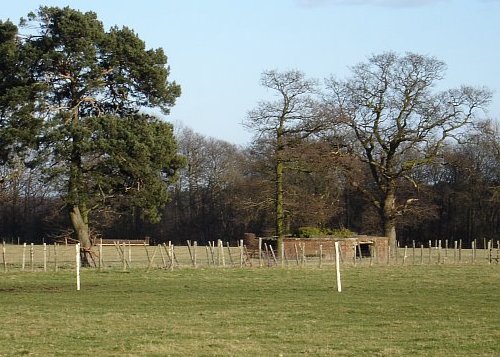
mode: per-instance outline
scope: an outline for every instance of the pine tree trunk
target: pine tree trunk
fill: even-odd
[[[81,246],[81,249],[84,254],[82,254],[82,263],[87,266],[91,264],[88,258],[88,254],[84,252],[90,252],[91,247],[91,243],[89,231],[88,222],[85,216],[83,216],[80,209],[77,205],[73,205],[70,210],[70,218],[74,231],[75,237],[79,242]]]

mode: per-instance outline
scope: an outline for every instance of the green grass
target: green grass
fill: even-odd
[[[82,291],[76,292],[74,272],[70,271],[55,273],[0,272],[0,356],[24,355],[39,356],[138,356],[298,356],[496,356],[500,355],[500,269],[498,265],[486,266],[415,266],[347,268],[343,270],[343,293],[336,293],[334,269],[266,269],[183,269],[172,272],[160,270],[124,272],[83,270],[82,275]]]

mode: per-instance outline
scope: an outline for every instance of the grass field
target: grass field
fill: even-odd
[[[56,273],[0,272],[0,356],[28,355],[33,356],[273,356],[500,356],[500,269],[498,265],[484,266],[433,266],[401,266],[351,267],[343,269],[343,293],[336,293],[334,270],[330,267],[319,269],[314,268],[194,269],[187,268],[171,272],[157,269],[151,271],[135,270],[127,272],[86,270],[82,271],[82,291],[76,292],[74,272],[70,269]]]

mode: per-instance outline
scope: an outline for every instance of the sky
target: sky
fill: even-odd
[[[0,19],[18,22],[19,18],[43,5],[63,7],[67,6],[84,11],[95,11],[107,29],[114,25],[131,27],[146,44],[147,48],[163,48],[167,54],[172,79],[182,86],[182,94],[166,119],[178,127],[188,127],[200,134],[244,146],[251,142],[253,134],[242,125],[249,111],[257,106],[260,100],[270,99],[272,94],[259,84],[261,73],[266,70],[300,70],[308,77],[322,80],[333,75],[340,79],[349,76],[349,67],[366,60],[370,55],[390,51],[398,53],[413,52],[436,57],[447,64],[446,78],[438,85],[441,90],[463,85],[486,86],[494,92],[493,99],[486,116],[500,122],[500,0],[161,0],[153,1],[103,0],[45,1],[19,0],[2,2]]]

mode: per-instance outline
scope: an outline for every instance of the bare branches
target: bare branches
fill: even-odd
[[[437,160],[444,145],[450,140],[460,140],[466,132],[466,128],[474,126],[478,112],[488,104],[491,98],[491,92],[484,88],[475,88],[464,86],[439,93],[433,93],[432,89],[438,80],[443,78],[445,64],[435,58],[412,53],[400,56],[390,52],[370,57],[367,62],[352,67],[352,76],[343,82],[331,78],[326,82],[328,93],[326,104],[337,116],[336,123],[351,129],[356,139],[352,151],[362,161],[368,164],[374,183],[382,195],[384,204],[377,201],[366,190],[365,194],[377,208],[384,207],[382,219],[385,223],[390,222],[396,214],[396,205],[386,200],[395,200],[395,190],[402,179],[409,180],[415,188],[417,183],[411,178],[411,173],[417,168],[431,163]],[[412,201],[407,201],[401,212],[406,211]]]

